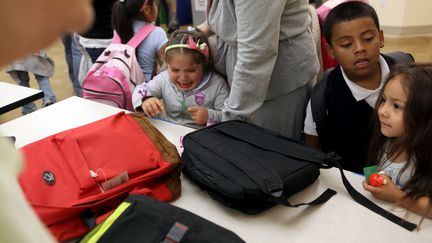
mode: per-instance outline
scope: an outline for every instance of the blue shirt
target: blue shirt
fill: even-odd
[[[158,27],[150,33],[136,49],[136,54],[137,60],[145,76],[147,81],[151,80],[153,72],[158,51],[168,42],[168,39],[165,32],[162,28]],[[143,26],[150,23],[140,21],[133,21],[133,27],[134,33],[138,32]]]

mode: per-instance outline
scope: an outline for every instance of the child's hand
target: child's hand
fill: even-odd
[[[375,186],[370,185],[365,181],[363,181],[363,186],[365,190],[370,192],[375,197],[379,199],[391,202],[395,202],[401,199],[401,198],[404,194],[404,192],[396,186],[396,184],[392,181],[390,177],[384,174],[380,174],[387,180],[387,183],[378,187],[373,187]]]
[[[153,117],[164,111],[164,105],[162,100],[152,97],[149,98],[145,99],[142,105],[142,108],[145,114],[148,116],[149,116]]]
[[[207,108],[201,107],[190,107],[189,106],[188,111],[191,115],[192,120],[197,124],[200,125],[206,125],[208,120],[208,112]]]

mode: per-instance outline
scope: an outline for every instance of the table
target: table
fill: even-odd
[[[257,215],[249,215],[227,208],[213,200],[187,179],[182,177],[182,196],[172,203],[233,231],[247,242],[255,243],[268,242],[288,242],[293,243],[325,242],[340,243],[390,242],[394,243],[409,242],[432,242],[432,219],[425,219],[419,231],[410,232],[363,207],[355,202],[346,191],[341,181],[339,171],[335,169],[321,170],[321,174],[317,181],[306,189],[290,198],[291,203],[305,202],[310,201],[329,187],[339,192],[323,205],[292,208],[277,206]],[[16,136],[16,147],[21,147],[29,143],[55,133],[100,119],[116,113],[123,110],[76,97],[72,97],[12,121],[0,125],[0,134]],[[194,130],[192,129],[159,120],[150,120],[181,152],[180,137]],[[390,210],[394,207],[388,203],[374,199],[362,189],[361,183],[363,177],[347,171],[346,175],[356,189],[361,192],[386,209]],[[419,222],[420,216],[411,213],[408,219],[412,222]],[[396,207],[395,214],[403,217],[404,211]]]
[[[2,114],[17,108],[34,101],[44,97],[43,91],[36,89],[21,86],[0,81],[0,114]]]

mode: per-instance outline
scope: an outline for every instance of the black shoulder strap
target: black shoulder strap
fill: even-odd
[[[271,132],[255,125],[240,121],[228,121],[203,129],[212,129],[225,136],[232,137],[240,141],[257,146],[261,149],[278,153],[298,159],[299,157],[303,160],[311,162],[325,168],[324,159],[321,153],[316,154],[307,152],[310,148],[294,140],[285,137],[282,139]],[[334,190],[328,189],[312,202],[293,205],[288,202],[286,197],[283,193],[283,184],[282,179],[274,169],[269,167],[264,163],[251,156],[247,156],[247,159],[240,159],[232,160],[225,158],[227,162],[232,164],[253,180],[263,193],[270,196],[268,200],[290,207],[297,207],[303,205],[314,205],[324,203],[337,193]],[[192,138],[203,146],[208,146],[208,142],[201,140],[197,135]],[[232,154],[236,154],[235,148],[229,147],[225,147],[225,153]],[[284,152],[288,146],[294,152],[288,153]],[[193,132],[186,137],[193,136]],[[214,151],[210,146],[208,149]]]
[[[234,137],[239,140],[256,146],[262,149],[284,155],[293,158],[313,163],[325,168],[329,168],[326,163],[327,155],[322,152],[296,140],[280,135],[274,133],[259,126],[241,121],[227,121],[229,122],[220,123],[212,128],[216,129],[219,132],[231,137]]]
[[[391,58],[396,62],[394,63],[402,63],[413,62],[415,61],[414,57],[410,54],[405,52],[397,51],[393,52],[385,53],[384,56],[387,56]]]
[[[393,214],[377,205],[362,194],[357,191],[350,183],[346,177],[342,168],[337,159],[334,155],[330,153],[326,158],[330,161],[327,163],[332,164],[340,170],[340,172],[344,186],[352,198],[358,203],[369,209],[374,212],[384,217],[394,223],[410,231],[414,230],[417,226],[417,225],[399,217]]]
[[[321,134],[322,129],[326,114],[327,106],[326,107],[325,97],[325,93],[328,83],[328,79],[330,72],[335,68],[330,68],[325,71],[322,78],[317,82],[312,91],[310,100],[311,104],[311,108],[313,120],[315,124],[316,128],[318,134]]]
[[[277,153],[293,158],[298,159],[316,164],[322,168],[329,168],[325,163],[327,162],[325,154],[293,139],[275,134],[267,130],[252,124],[240,121],[230,121],[215,127],[215,129],[222,133],[258,147],[265,150]],[[314,200],[308,203],[290,204],[288,200],[282,194],[283,187],[280,183],[280,192],[274,191],[267,194],[271,195],[270,200],[283,205],[291,207],[296,207],[304,205],[316,205],[321,204],[327,201],[337,192],[329,188]],[[262,183],[269,183],[269,177],[264,182],[262,178],[268,177],[268,173],[263,172],[271,169],[261,163],[247,163],[244,168],[238,167],[252,177],[255,177],[251,173],[247,173],[248,170],[263,173],[259,178],[254,178],[254,180],[258,185]],[[269,185],[261,185],[260,188],[269,188]],[[245,126],[237,126],[236,123],[243,123]],[[275,176],[279,178],[278,173],[271,173]],[[255,168],[250,168],[251,166],[255,166]]]
[[[246,142],[251,143],[263,149],[294,158],[314,163],[323,168],[330,168],[329,166],[337,167],[340,171],[343,183],[348,192],[355,201],[376,213],[382,216],[406,229],[411,231],[415,229],[417,225],[407,221],[378,206],[356,190],[350,183],[346,177],[342,168],[338,160],[335,155],[331,153],[327,155],[322,152],[295,140],[281,136],[276,136],[269,131],[255,125],[239,121],[230,121],[214,126],[218,131]],[[295,205],[291,205],[286,198],[279,197],[279,193],[274,194],[270,193],[272,200],[278,203],[286,206],[295,207],[303,205],[313,205],[323,203],[337,193],[333,189],[328,189],[314,201],[307,203],[302,203]],[[236,164],[237,167],[253,177],[249,171],[251,170],[250,166],[253,165],[260,168],[254,168],[253,171],[257,172],[261,171],[265,174],[260,178],[254,178],[255,182],[261,183],[263,177],[268,177],[268,173],[264,173],[268,169],[264,164],[258,163],[242,165]],[[236,125],[236,123],[244,123],[243,127]],[[261,185],[260,188],[268,188],[268,185]],[[277,176],[277,172],[272,174]],[[255,127],[258,129],[250,129]],[[261,139],[256,139],[258,137]]]

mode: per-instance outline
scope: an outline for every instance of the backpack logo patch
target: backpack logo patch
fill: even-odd
[[[54,174],[50,171],[44,171],[42,174],[42,178],[47,185],[49,186],[53,186],[55,183],[56,182]]]

